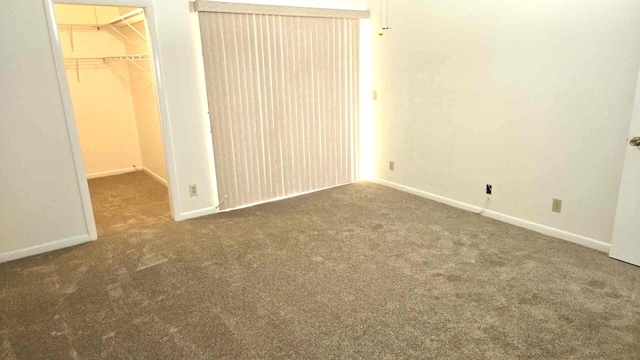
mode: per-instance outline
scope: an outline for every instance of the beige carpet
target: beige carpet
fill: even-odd
[[[5,359],[213,359],[218,358],[343,359],[460,358],[471,359],[640,359],[640,268],[609,259],[605,254],[370,183],[359,183],[273,203],[183,222],[173,222],[169,216],[166,189],[141,172],[89,181],[101,238],[96,242],[0,265],[0,358]]]

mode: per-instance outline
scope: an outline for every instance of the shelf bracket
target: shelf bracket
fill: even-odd
[[[145,73],[150,76],[152,76],[150,72],[145,69],[135,62],[135,60],[129,59],[126,60],[131,63],[137,67],[138,68]]]
[[[117,29],[117,28],[110,24],[109,23],[109,27],[116,32],[126,40],[130,43],[136,47],[138,47],[137,44],[124,34]]]
[[[74,51],[74,44],[73,31],[73,27],[72,25],[68,25],[68,30],[70,39],[71,49],[73,53]]]
[[[147,38],[141,33],[136,29],[135,28],[133,25],[126,21],[127,20],[123,18],[121,21],[122,21],[128,26],[141,38],[145,41],[147,41]]]

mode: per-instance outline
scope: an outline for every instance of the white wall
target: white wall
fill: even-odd
[[[42,1],[7,1],[0,12],[0,93],[0,262],[24,254],[17,251],[63,239],[71,239],[87,234],[79,186],[76,176],[49,38]]]
[[[0,261],[13,251],[86,235],[79,185],[76,180],[69,140],[67,134],[42,0],[7,1],[0,13],[0,47],[12,51],[2,51],[0,55],[0,125],[0,159],[2,167],[0,175]],[[170,123],[179,192],[174,207],[184,217],[194,216],[212,211],[216,204],[215,183],[213,175],[210,137],[202,63],[197,14],[191,13],[188,0],[155,0],[154,4],[156,17],[160,57]],[[331,6],[350,9],[362,9],[365,5],[362,0],[329,2],[309,0],[280,2],[280,4],[304,6]],[[199,197],[189,197],[188,184],[199,184]],[[127,5],[125,0],[113,0],[112,5]]]
[[[610,242],[625,145],[640,59],[640,2],[633,0],[604,1],[596,0],[532,0],[506,1],[431,0],[423,1],[397,0],[390,2],[390,24],[393,29],[381,37],[374,35],[374,86],[378,91],[376,130],[375,176],[393,182],[462,202],[479,206],[484,205],[484,184],[491,183],[495,189],[488,209],[608,243]],[[551,213],[552,197],[563,199],[562,214]],[[389,160],[395,161],[395,172],[388,171]],[[376,0],[371,7],[377,12],[380,3]],[[375,28],[380,22],[376,17],[372,22]]]
[[[149,75],[153,73],[150,61],[136,61],[137,66],[131,62],[127,63],[129,73],[131,93],[135,115],[142,162],[144,169],[162,183],[167,184],[167,171],[163,148],[161,126],[153,77]],[[134,30],[124,26],[121,30],[133,43],[125,42],[126,54],[149,54],[148,42],[137,34]],[[147,37],[145,23],[144,20],[133,25],[138,32]],[[124,14],[134,9],[128,8],[120,8],[120,13]],[[145,73],[142,69],[146,70],[149,74]]]
[[[141,168],[142,162],[134,105],[132,98],[132,88],[127,63],[123,61],[109,64],[95,65],[80,62],[79,74],[75,65],[67,66],[67,77],[71,93],[76,125],[78,131],[86,173],[89,178],[98,176],[111,175],[120,171],[134,171],[134,166]],[[73,33],[73,48],[71,42],[71,38],[68,30],[59,31],[64,58],[82,58],[116,56],[126,54],[124,41],[117,33],[107,30],[83,30],[77,27]],[[119,8],[97,6],[95,15],[93,6],[56,4],[55,8],[58,24],[94,24],[96,14],[99,23],[106,22],[120,15]]]
[[[176,154],[176,161],[181,180],[179,184],[182,201],[190,206],[181,203],[185,217],[189,217],[210,212],[217,203],[217,191],[215,183],[207,102],[202,61],[199,27],[197,13],[190,13],[189,0],[161,0],[157,2],[158,30],[161,42],[160,48],[166,85],[169,99],[169,109],[172,114],[172,122],[176,117],[189,122],[172,128],[173,136],[179,136],[179,144],[174,144],[174,148],[183,147]],[[238,2],[293,6],[328,7],[359,10],[366,8],[368,0],[334,0],[330,1],[318,0],[273,0],[251,1],[243,0]],[[198,184],[200,195],[196,197],[189,197],[188,184]],[[206,163],[207,167],[202,166]]]
[[[537,0],[474,2],[460,0],[440,1],[419,1],[398,0],[390,2],[392,31],[374,39],[374,82],[378,92],[376,133],[375,176],[476,205],[482,205],[484,183],[491,182],[496,189],[489,208],[496,211],[608,242],[611,232],[626,136],[640,57],[639,52],[640,4],[630,0],[607,2],[593,0],[543,1]],[[0,254],[86,234],[78,184],[76,180],[42,2],[38,0],[8,1],[0,14],[0,48],[13,50],[0,52],[0,164]],[[160,56],[172,135],[179,192],[176,206],[179,213],[189,217],[216,205],[206,101],[202,72],[197,15],[189,12],[189,0],[156,0],[155,6]],[[362,1],[273,1],[272,4],[363,9],[368,5]],[[552,214],[550,210],[551,196],[564,199],[563,214]],[[201,195],[190,198],[187,185],[197,183]],[[386,171],[389,159],[396,162],[395,172]],[[113,0],[114,5],[126,5],[122,0]],[[377,10],[378,2],[373,2],[370,9]]]
[[[199,47],[199,31],[197,21],[197,14],[191,13],[188,0],[154,0],[159,44],[159,49],[169,114],[173,139],[173,145],[176,168],[179,204],[174,204],[185,217],[206,213],[216,205],[217,198],[213,168],[213,161],[203,72],[201,55],[198,51]],[[198,184],[199,196],[189,197],[189,184]]]

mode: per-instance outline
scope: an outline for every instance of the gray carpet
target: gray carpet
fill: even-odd
[[[342,359],[458,358],[489,359],[640,359],[640,268],[609,259],[605,254],[371,183],[359,183],[232,212],[177,223],[170,220],[166,189],[141,172],[89,181],[101,238],[96,242],[0,265],[0,359],[68,359],[213,359],[217,358]]]

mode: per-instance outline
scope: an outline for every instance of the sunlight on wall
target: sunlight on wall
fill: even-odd
[[[370,179],[373,174],[373,141],[374,133],[373,128],[374,124],[373,117],[372,90],[372,41],[370,28],[371,24],[370,20],[362,19],[360,22],[360,179],[365,180]]]

